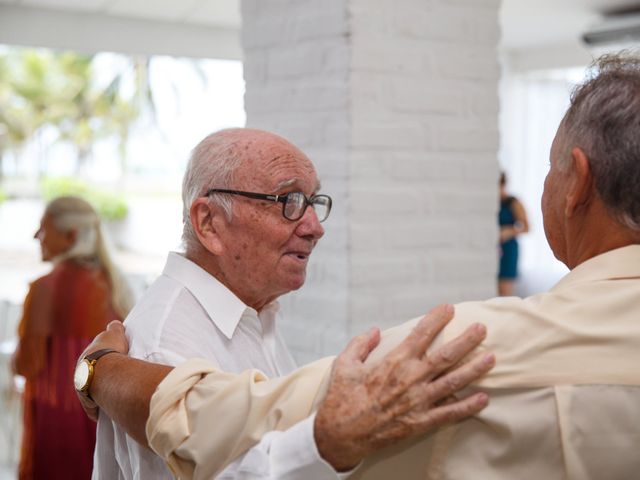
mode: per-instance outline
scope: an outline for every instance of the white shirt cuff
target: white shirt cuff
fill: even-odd
[[[290,466],[287,471],[279,472],[278,478],[290,480],[304,478],[312,478],[316,480],[341,480],[346,479],[353,474],[358,467],[346,472],[336,472],[333,467],[320,456],[314,438],[314,429],[315,413],[308,417],[287,430],[287,434],[280,437],[279,441],[272,444],[271,457],[274,465],[283,466]]]

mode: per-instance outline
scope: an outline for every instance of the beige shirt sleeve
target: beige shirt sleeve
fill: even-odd
[[[159,385],[151,400],[150,414],[146,429],[149,446],[165,460],[175,476],[184,479],[212,478],[238,456],[257,443],[264,434],[273,430],[285,430],[310,414],[315,398],[324,390],[333,362],[333,357],[328,357],[305,366],[285,377],[269,380],[259,370],[248,370],[239,375],[224,373],[214,368],[211,363],[200,359],[191,360],[175,368]]]
[[[561,480],[572,479],[634,479],[640,469],[640,458],[635,451],[640,440],[640,368],[640,331],[638,299],[640,295],[640,245],[606,253],[577,267],[550,292],[523,299],[504,298],[481,302],[467,302],[456,306],[456,318],[445,330],[439,341],[450,339],[475,320],[487,323],[490,332],[482,347],[496,352],[498,364],[476,387],[488,389],[492,403],[480,415],[414,441],[404,443],[369,457],[355,476],[369,480],[380,478],[426,479],[505,478]],[[152,399],[147,434],[151,447],[166,460],[180,478],[210,478],[270,430],[285,429],[307,416],[324,391],[333,359],[327,358],[302,368],[287,377],[268,381],[259,371],[248,371],[239,376],[218,372],[205,362],[193,360],[179,367],[162,382]],[[373,352],[369,361],[377,361],[411,331],[415,320],[385,332],[380,346]]]

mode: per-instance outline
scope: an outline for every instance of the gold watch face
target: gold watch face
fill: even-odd
[[[74,383],[76,390],[81,391],[85,390],[88,386],[89,375],[90,371],[89,364],[89,360],[83,359],[77,366],[75,370],[74,377]]]

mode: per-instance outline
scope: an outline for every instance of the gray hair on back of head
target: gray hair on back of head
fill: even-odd
[[[566,141],[565,148],[580,147],[587,155],[597,191],[612,216],[621,224],[633,230],[640,231],[640,55],[638,51],[624,51],[617,54],[605,55],[594,61],[590,68],[592,75],[572,92],[570,105],[561,125]],[[569,155],[563,155],[560,167],[566,169]]]
[[[126,278],[114,261],[103,231],[100,219],[97,213],[90,203],[80,197],[70,196],[63,196],[54,199],[47,204],[45,214],[50,216],[56,228],[64,232],[72,230],[76,232],[76,239],[74,245],[68,250],[57,256],[54,261],[63,261],[68,259],[93,257],[104,270],[108,277],[111,285],[111,296],[112,306],[121,319],[125,318],[135,303],[134,295]]]
[[[202,196],[211,188],[229,188],[232,184],[234,174],[244,159],[243,153],[237,145],[238,136],[245,129],[235,128],[214,132],[203,139],[192,151],[186,169],[182,185],[183,217],[183,229],[182,240],[186,249],[197,244],[198,239],[190,220],[190,207],[198,197]],[[232,216],[232,201],[229,195],[212,195],[209,200],[222,208],[229,221]]]
[[[98,228],[100,221],[98,215],[92,206],[85,200],[79,197],[69,196],[62,196],[54,199],[48,203],[45,211],[51,218],[56,228],[62,231],[67,231],[72,230],[76,231],[76,239],[74,244],[65,254],[66,257],[87,257],[97,255]]]

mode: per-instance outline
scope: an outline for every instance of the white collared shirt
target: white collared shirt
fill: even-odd
[[[222,284],[199,266],[177,253],[170,253],[162,275],[152,284],[125,320],[130,356],[158,363],[176,365],[190,358],[199,357],[211,361],[224,372],[238,373],[251,368],[259,368],[269,377],[282,376],[295,368],[295,363],[275,327],[279,309],[277,301],[269,304],[259,313],[247,306]],[[284,432],[271,432],[257,445],[225,469],[218,479],[250,479],[295,478],[333,479],[342,477],[320,458],[313,440],[313,417]],[[93,478],[101,480],[153,480],[174,478],[162,459],[127,436],[121,428],[105,415],[101,415],[98,423]]]

